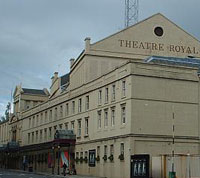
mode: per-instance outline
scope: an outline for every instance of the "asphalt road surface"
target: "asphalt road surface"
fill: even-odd
[[[20,172],[21,171],[6,170],[0,169],[0,178],[20,178],[18,177],[23,178],[99,178],[97,177],[84,176],[76,175],[70,175],[70,176],[68,175],[64,177],[65,176],[51,175],[41,175],[32,173]]]
[[[56,176],[37,175],[35,174],[24,173],[9,171],[4,171],[0,170],[0,178],[20,178],[18,177],[23,178],[52,178]]]

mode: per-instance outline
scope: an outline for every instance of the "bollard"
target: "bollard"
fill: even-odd
[[[169,178],[176,178],[176,172],[169,172]]]

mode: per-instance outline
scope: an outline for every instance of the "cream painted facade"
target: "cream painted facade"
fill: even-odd
[[[151,157],[162,154],[170,154],[172,147],[172,115],[174,112],[175,120],[175,153],[192,154],[199,154],[200,121],[199,114],[199,106],[200,98],[198,69],[196,68],[165,64],[156,64],[144,62],[145,59],[151,56],[160,56],[169,57],[188,58],[188,56],[200,57],[200,42],[159,13],[135,25],[121,31],[93,44],[90,43],[90,38],[86,38],[85,43],[85,49],[76,60],[71,59],[71,67],[68,81],[65,88],[61,88],[61,79],[56,72],[52,78],[52,84],[50,88],[50,95],[36,105],[24,110],[20,110],[20,117],[16,120],[16,124],[20,129],[19,139],[22,147],[50,142],[54,140],[55,131],[65,129],[74,130],[76,136],[75,157],[79,159],[76,163],[76,169],[78,174],[87,175],[92,175],[111,178],[125,178],[130,177],[131,164],[130,161],[131,155],[140,154],[150,154]],[[86,161],[80,161],[81,158],[89,157],[89,150],[96,150],[96,155],[100,160],[96,160],[95,167],[90,167]],[[156,27],[161,27],[164,32],[161,36],[155,34]],[[51,169],[46,166],[39,168],[39,171],[46,171],[51,172]],[[120,160],[119,155],[124,155],[124,159]],[[19,103],[15,99],[15,106]],[[113,154],[113,160],[109,157]],[[102,159],[106,156],[107,160]],[[47,153],[52,150],[46,150]]]
[[[0,123],[0,145],[7,144],[9,140],[9,128],[8,130],[9,126],[7,125],[9,125],[8,121],[9,123],[8,119],[7,121],[4,121]]]

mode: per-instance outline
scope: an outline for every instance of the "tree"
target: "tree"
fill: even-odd
[[[6,120],[5,116],[1,116],[1,122],[5,121]]]
[[[9,112],[11,108],[11,103],[9,101],[6,107],[5,115],[5,119],[8,120],[9,118]]]
[[[6,107],[5,114],[5,116],[1,116],[0,118],[0,122],[1,120],[2,122],[6,120],[9,120],[10,112],[11,107],[11,103],[9,101]]]

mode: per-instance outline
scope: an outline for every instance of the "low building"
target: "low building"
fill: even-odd
[[[8,143],[9,139],[9,128],[8,130],[9,126],[9,120],[3,120],[5,121],[1,121],[0,124],[0,143],[1,145],[6,144]]]
[[[62,155],[66,155],[66,159],[74,164],[78,174],[113,178],[142,177],[147,177],[152,174],[151,163],[152,156],[163,154],[171,154],[173,146],[175,153],[183,154],[199,154],[199,93],[199,70],[200,42],[161,14],[157,14],[149,18],[93,44],[90,43],[90,38],[85,38],[85,49],[76,60],[71,59],[71,66],[69,74],[59,77],[57,72],[52,78],[52,84],[50,88],[50,94],[40,103],[20,111],[20,116],[16,123],[20,127],[19,136],[21,152],[20,153],[33,169],[33,170],[51,172],[55,174],[60,174]],[[65,133],[61,130],[72,130],[76,135],[76,139],[56,141],[57,134]],[[175,145],[172,145],[173,129],[174,128]]]

